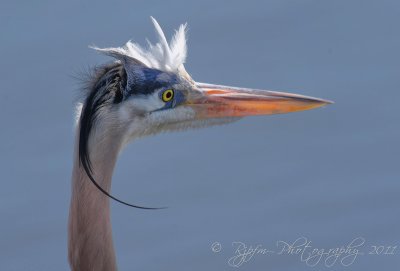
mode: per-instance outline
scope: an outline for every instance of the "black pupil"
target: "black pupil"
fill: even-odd
[[[166,98],[169,99],[171,98],[172,94],[169,90],[166,94]]]

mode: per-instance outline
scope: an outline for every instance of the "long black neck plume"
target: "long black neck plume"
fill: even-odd
[[[88,94],[84,102],[79,122],[79,160],[80,164],[84,169],[88,177],[92,182],[103,194],[120,203],[132,207],[142,209],[163,209],[159,208],[145,207],[128,203],[117,198],[112,195],[100,186],[93,176],[93,169],[91,163],[89,149],[89,140],[92,129],[95,124],[98,117],[98,112],[102,107],[122,102],[122,91],[125,87],[126,83],[126,74],[121,64],[117,63],[115,63],[96,68],[90,77],[85,87],[88,92]]]

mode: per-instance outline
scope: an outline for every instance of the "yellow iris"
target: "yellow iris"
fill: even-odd
[[[167,102],[173,99],[174,93],[175,92],[171,89],[168,89],[164,91],[162,95],[162,100],[165,102]]]

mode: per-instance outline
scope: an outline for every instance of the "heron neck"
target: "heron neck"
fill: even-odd
[[[73,171],[72,176],[72,192],[69,219],[69,226],[68,253],[70,265],[72,270],[105,270],[110,271],[117,270],[115,255],[112,237],[112,230],[111,226],[109,198],[99,191],[90,180],[79,162],[77,149],[78,143],[76,138],[75,146]],[[108,140],[103,138],[101,141],[92,140],[91,145],[91,159],[93,170],[93,176],[101,187],[110,192],[112,175],[120,147],[116,142],[115,138]]]

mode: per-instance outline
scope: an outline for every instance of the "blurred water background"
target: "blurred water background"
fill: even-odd
[[[0,201],[0,270],[67,270],[67,221],[69,204],[73,141],[74,102],[79,93],[75,74],[91,65],[104,63],[111,60],[89,49],[87,45],[120,46],[130,38],[143,44],[147,36],[151,41],[155,37],[149,16],[157,18],[169,38],[180,23],[188,22],[189,30],[187,69],[196,80],[231,85],[287,91],[334,100],[335,104],[326,108],[293,114],[247,118],[231,125],[181,133],[165,134],[136,141],[120,156],[114,176],[113,193],[122,199],[148,206],[169,206],[168,210],[156,211],[134,210],[112,202],[112,215],[115,246],[120,270],[233,270],[227,260],[235,254],[232,242],[236,241],[277,251],[276,242],[280,240],[290,243],[302,236],[309,238],[312,248],[333,248],[347,245],[356,237],[365,237],[365,243],[360,249],[365,253],[346,268],[338,262],[330,270],[393,270],[400,265],[400,247],[394,255],[368,255],[371,245],[400,246],[400,170],[400,116],[399,112],[400,90],[400,2],[351,0],[321,1],[210,1],[4,1],[0,2],[0,75],[1,79],[0,120],[0,158],[1,178]],[[256,256],[239,270],[328,270],[323,261],[313,268],[301,261],[299,255]],[[209,248],[216,241],[223,247],[218,254]]]

